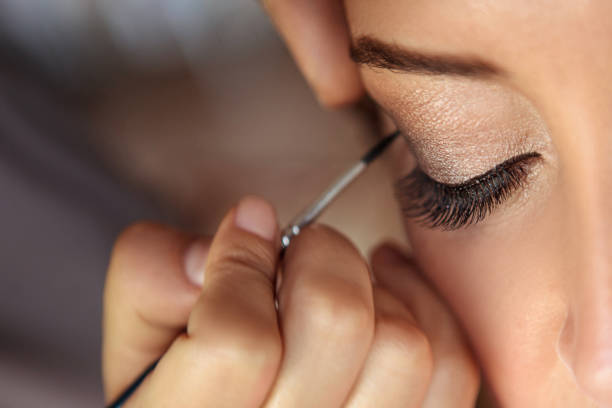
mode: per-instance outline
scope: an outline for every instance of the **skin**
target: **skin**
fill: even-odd
[[[555,2],[554,8],[544,2],[481,2],[369,1],[348,0],[346,6],[350,31],[355,39],[365,34],[421,52],[480,58],[502,68],[505,74],[482,79],[406,74],[362,66],[361,73],[366,88],[399,127],[411,132],[417,148],[396,154],[400,163],[414,153],[419,166],[440,182],[453,175],[474,176],[523,151],[539,151],[544,160],[533,169],[525,186],[481,223],[457,231],[434,230],[407,219],[406,226],[418,264],[454,310],[466,330],[484,372],[502,406],[559,407],[612,406],[612,255],[610,197],[612,189],[608,176],[612,170],[609,158],[612,99],[609,85],[612,29],[603,17],[612,11],[608,2]]]
[[[107,402],[114,401],[151,362],[161,358],[157,366],[123,406],[130,407],[261,407],[369,407],[379,405],[387,407],[473,407],[479,384],[479,373],[460,329],[449,310],[416,271],[412,262],[394,247],[383,246],[373,254],[372,270],[351,243],[337,232],[322,226],[307,228],[294,240],[284,256],[282,279],[278,280],[279,234],[274,209],[262,199],[247,196],[225,216],[214,238],[196,237],[156,224],[139,223],[127,229],[117,241],[110,263],[104,298],[103,376]],[[377,277],[374,285],[370,271]]]
[[[480,223],[459,231],[444,232],[423,227],[413,220],[406,220],[406,228],[419,266],[460,319],[490,385],[501,406],[560,407],[612,406],[612,273],[610,183],[610,136],[612,105],[609,65],[612,61],[611,27],[606,20],[612,10],[609,2],[539,1],[384,1],[345,0],[346,19],[334,22],[345,27],[354,42],[363,34],[422,53],[484,60],[500,68],[504,74],[483,79],[396,73],[361,65],[362,85],[399,128],[410,134],[410,148],[397,148],[396,165],[398,178],[417,165],[431,176],[445,182],[460,181],[477,174],[522,151],[538,151],[544,158],[531,172],[525,187]],[[349,96],[354,88],[337,93]],[[321,77],[334,75],[325,71]]]
[[[203,292],[190,285],[180,261],[193,238],[155,226],[160,238],[150,243],[151,230],[130,229],[119,241],[110,269],[106,295],[105,378],[109,401],[152,360],[168,349],[165,360],[129,403],[153,407],[164,401],[175,404],[178,395],[207,406],[313,406],[339,406],[346,401],[367,406],[472,406],[478,378],[454,316],[463,328],[486,381],[502,407],[612,407],[612,223],[610,163],[612,28],[607,22],[612,6],[604,0],[581,2],[567,0],[551,2],[346,0],[343,11],[338,2],[321,0],[309,2],[270,0],[263,2],[324,106],[338,106],[353,102],[367,91],[395,125],[409,135],[407,144],[394,146],[397,178],[418,167],[440,182],[458,182],[474,176],[517,154],[537,150],[543,157],[531,170],[525,184],[481,222],[453,232],[429,228],[414,220],[405,220],[413,252],[411,261],[386,247],[374,254],[373,268],[378,284],[370,286],[364,262],[343,238],[330,231],[307,234],[290,251],[285,283],[280,290],[280,314],[272,313],[273,292],[266,292],[267,309],[258,312],[263,297],[237,296],[241,287],[252,287],[250,270],[261,270],[261,256],[273,259],[274,249],[246,234],[234,240],[227,234],[228,214],[209,252]],[[352,63],[346,53],[351,41],[366,35],[422,53],[482,59],[498,67],[503,74],[480,78],[395,72]],[[349,322],[326,350],[320,341],[330,326],[330,311],[340,307]],[[142,280],[152,253],[163,267],[151,278]],[[240,358],[227,367],[209,356],[219,352]],[[411,341],[399,349],[415,352],[402,358],[389,346],[407,338]],[[403,386],[396,387],[381,373],[400,372]],[[334,374],[302,389],[299,385],[340,367]],[[222,271],[235,270],[233,282],[224,283]],[[329,269],[336,257],[346,255],[344,264]],[[275,269],[268,264],[265,269],[269,287]],[[343,346],[361,362],[346,360]],[[417,392],[402,396],[408,382]],[[176,337],[187,324],[189,337]],[[311,298],[322,300],[316,304],[300,304]],[[138,297],[124,288],[138,287]],[[298,295],[305,285],[310,296]],[[311,362],[321,362],[320,372]],[[233,291],[217,292],[227,286]]]

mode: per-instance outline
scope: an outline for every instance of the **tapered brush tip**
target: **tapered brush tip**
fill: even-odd
[[[381,155],[391,144],[397,137],[400,133],[399,130],[385,137],[376,145],[362,157],[361,161],[366,164],[369,164]]]

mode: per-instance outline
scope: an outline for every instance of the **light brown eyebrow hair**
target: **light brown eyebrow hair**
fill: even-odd
[[[463,58],[455,56],[441,55],[429,55],[420,53],[392,44],[386,43],[368,36],[361,36],[351,45],[350,52],[351,58],[354,62],[376,68],[386,69],[396,72],[405,72],[432,75],[453,75],[473,77],[484,77],[502,74],[502,70],[490,63],[476,58]]]

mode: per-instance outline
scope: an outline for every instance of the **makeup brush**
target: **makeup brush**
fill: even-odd
[[[297,215],[281,233],[281,247],[284,251],[290,244],[292,239],[300,233],[302,229],[316,220],[321,214],[338,196],[343,191],[365,171],[368,166],[386,150],[400,133],[399,130],[385,137],[372,148],[354,165],[345,172],[334,182],[310,205]]]
[[[355,180],[359,175],[363,173],[368,166],[386,150],[401,132],[397,131],[385,137],[372,148],[354,165],[343,174],[322,193],[317,199],[290,222],[288,227],[283,230],[281,241],[282,252],[290,245],[292,238],[300,234],[301,230],[316,220],[319,216],[339,194]],[[120,408],[135,391],[143,381],[155,368],[159,360],[157,360],[148,367],[116,400],[107,406],[107,408]]]

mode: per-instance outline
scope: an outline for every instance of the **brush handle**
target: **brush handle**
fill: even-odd
[[[141,384],[145,379],[154,369],[159,361],[160,360],[156,360],[121,394],[118,398],[107,406],[107,408],[119,408],[128,400]]]

